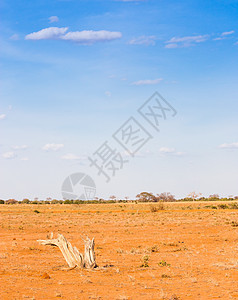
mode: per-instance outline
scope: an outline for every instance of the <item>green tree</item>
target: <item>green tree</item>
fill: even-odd
[[[138,201],[143,202],[153,202],[157,199],[156,198],[152,193],[146,192],[142,192],[136,196],[136,199],[138,199]]]

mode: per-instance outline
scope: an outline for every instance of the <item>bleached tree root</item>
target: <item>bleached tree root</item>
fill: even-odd
[[[92,269],[97,267],[97,265],[95,260],[94,241],[94,237],[91,241],[87,236],[85,240],[82,238],[84,242],[85,247],[85,251],[83,256],[76,247],[73,247],[62,234],[58,234],[57,238],[53,239],[53,234],[52,232],[48,240],[37,240],[40,244],[45,245],[58,246],[61,251],[70,269],[73,269],[77,267],[81,268]]]

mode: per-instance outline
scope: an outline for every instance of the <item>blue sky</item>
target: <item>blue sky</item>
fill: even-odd
[[[119,197],[128,196],[134,198],[138,192],[147,191],[155,193],[170,192],[177,197],[183,197],[193,191],[201,192],[205,196],[216,193],[222,196],[237,195],[238,163],[237,111],[238,53],[238,1],[164,1],[156,0],[134,1],[64,0],[44,1],[4,1],[0,3],[2,13],[1,24],[1,38],[0,144],[0,199],[13,198],[61,198],[61,186],[65,178],[73,173],[82,172],[91,176],[97,185],[96,196],[106,198],[113,194]],[[112,138],[113,133],[132,115],[149,131],[153,138],[140,149],[134,157],[129,157],[122,147]],[[106,141],[130,161],[112,177],[110,182],[106,183],[104,177],[97,175],[96,167],[91,167],[88,158]],[[141,119],[137,110],[157,90],[177,111],[177,115],[161,121],[159,133]]]

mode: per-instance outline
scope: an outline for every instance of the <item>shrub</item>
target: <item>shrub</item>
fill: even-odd
[[[29,204],[30,202],[30,200],[26,198],[22,200],[22,204]]]
[[[73,204],[73,200],[66,200],[65,199],[64,204]]]
[[[54,199],[49,203],[54,204],[58,204],[60,202],[58,200]]]
[[[225,204],[220,204],[219,203],[218,208],[223,209],[228,209],[228,206]]]
[[[161,266],[169,266],[171,265],[167,263],[167,262],[163,260],[159,262],[158,265]]]
[[[18,202],[18,201],[14,199],[10,199],[6,201],[6,204],[17,204]]]
[[[6,202],[4,200],[0,200],[0,204],[4,204]]]
[[[32,204],[40,204],[38,203],[40,202],[35,200],[30,203]]]
[[[238,203],[231,203],[230,205],[230,209],[238,209]]]
[[[150,256],[146,255],[142,258],[142,263],[140,267],[149,267],[148,260],[149,262],[149,257]]]
[[[158,210],[158,208],[156,206],[152,205],[150,205],[150,211],[153,212],[157,212]]]

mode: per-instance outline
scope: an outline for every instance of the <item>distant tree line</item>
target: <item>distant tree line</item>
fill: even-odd
[[[122,203],[155,202],[172,202],[195,201],[227,201],[238,200],[238,196],[231,196],[224,198],[220,198],[218,194],[213,194],[208,197],[199,197],[202,195],[199,193],[191,192],[186,198],[176,199],[175,196],[168,192],[164,192],[159,194],[154,195],[153,193],[147,192],[140,192],[134,200],[130,200],[127,196],[123,199],[119,199],[115,196],[110,196],[108,200],[96,197],[94,200],[71,200],[73,199],[59,200],[50,198],[50,197],[45,200],[39,200],[38,198],[34,198],[34,200],[31,200],[25,197],[22,201],[18,201],[14,199],[0,200],[0,204],[58,204],[93,204],[114,203]]]

